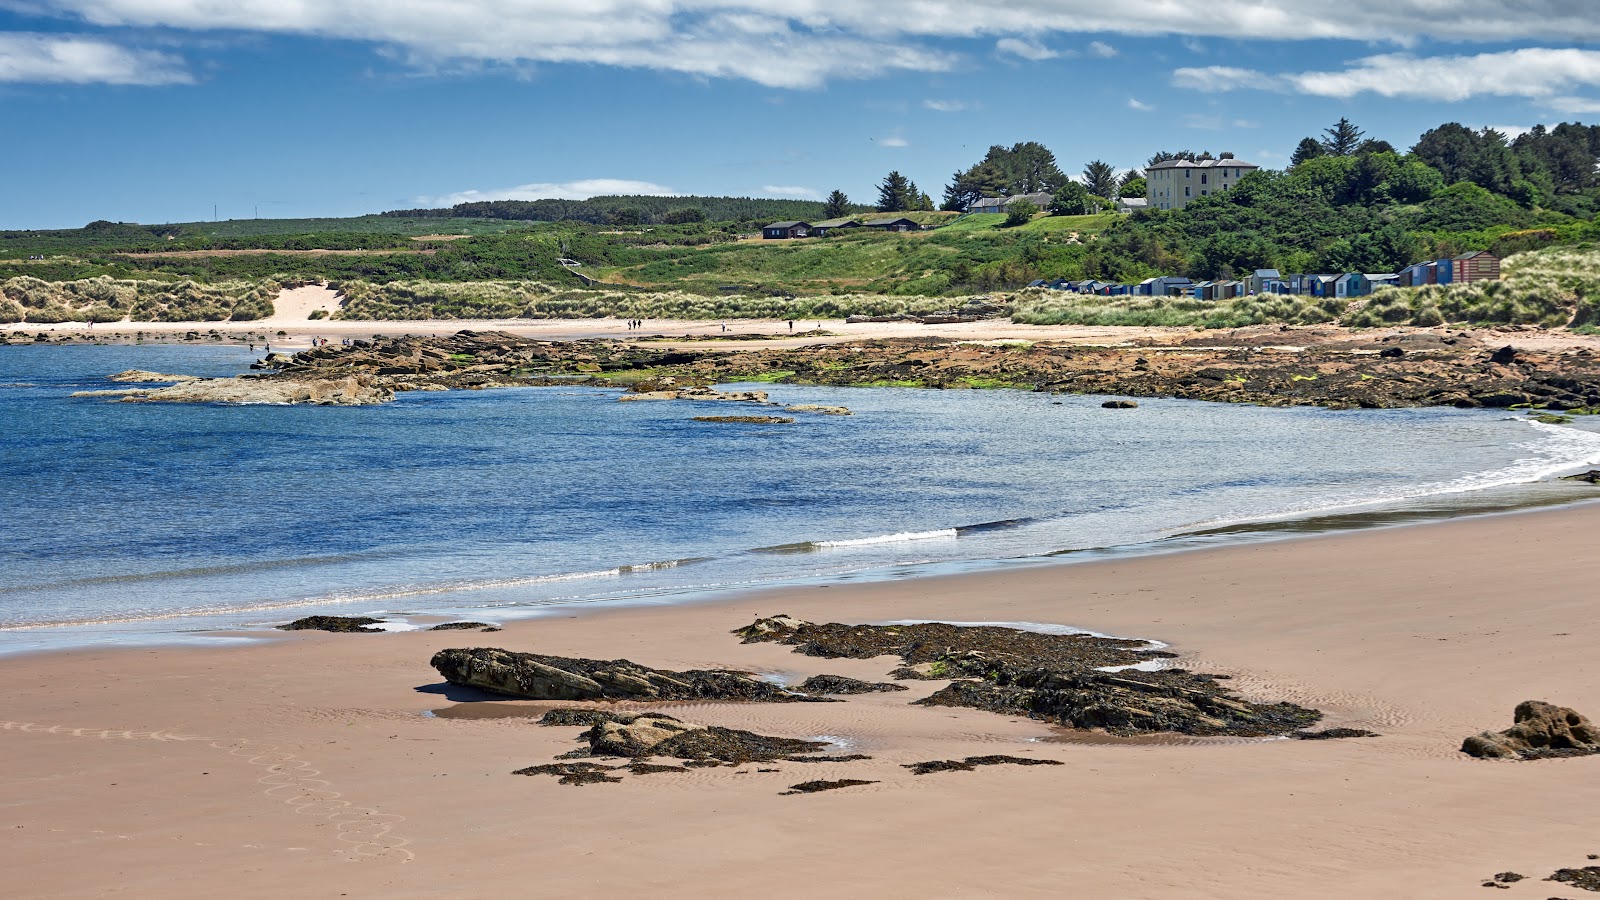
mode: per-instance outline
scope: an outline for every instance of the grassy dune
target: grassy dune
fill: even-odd
[[[252,321],[272,315],[273,301],[285,285],[275,280],[200,284],[190,281],[119,280],[106,277],[71,281],[51,282],[29,277],[16,277],[0,281],[0,323],[50,324],[68,322],[167,321],[173,322]]]

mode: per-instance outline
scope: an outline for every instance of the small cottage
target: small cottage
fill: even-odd
[[[763,229],[763,239],[772,240],[802,238],[809,236],[811,226],[807,223],[801,222],[779,222],[767,225]]]

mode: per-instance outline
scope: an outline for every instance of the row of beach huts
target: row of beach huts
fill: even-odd
[[[1351,273],[1333,274],[1281,274],[1277,269],[1258,269],[1246,280],[1227,279],[1196,282],[1187,277],[1169,276],[1153,277],[1135,284],[1097,281],[1039,280],[1030,283],[1031,287],[1105,296],[1141,296],[1186,297],[1203,301],[1216,301],[1261,294],[1346,298],[1366,297],[1379,287],[1415,287],[1498,280],[1500,276],[1500,258],[1486,251],[1473,251],[1459,256],[1417,263],[1392,274]]]

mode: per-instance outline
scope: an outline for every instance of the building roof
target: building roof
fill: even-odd
[[[870,220],[863,223],[867,227],[890,225],[903,222],[915,225],[915,221],[905,217],[893,217]]]
[[[1123,205],[1130,207],[1147,207],[1149,202],[1147,198],[1137,197],[1133,198],[1120,198],[1118,202]]]
[[[968,206],[969,211],[977,208],[1002,207],[1008,202],[1008,198],[1002,197],[985,197],[974,201]]]
[[[796,221],[790,221],[786,222],[778,222],[767,225],[764,229],[787,229],[799,226],[803,226],[810,227],[808,223]]]
[[[1466,260],[1484,256],[1488,256],[1493,257],[1493,254],[1488,251],[1482,250],[1477,251],[1471,251],[1460,255],[1454,258],[1456,260]]]
[[[1254,273],[1255,276],[1263,278],[1282,278],[1281,273],[1276,269],[1257,269]]]
[[[856,222],[852,217],[844,217],[822,221],[815,223],[811,223],[810,227],[815,228],[834,228],[852,226],[859,226],[860,223]]]
[[[1260,167],[1254,164],[1231,158],[1211,159],[1195,161],[1179,159],[1166,161],[1149,166],[1147,170],[1188,168],[1197,169],[1206,169],[1227,167],[1250,168],[1255,169]]]

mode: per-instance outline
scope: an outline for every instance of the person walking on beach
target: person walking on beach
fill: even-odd
[[[788,328],[791,333],[794,329],[794,321],[789,319],[788,324]]]

